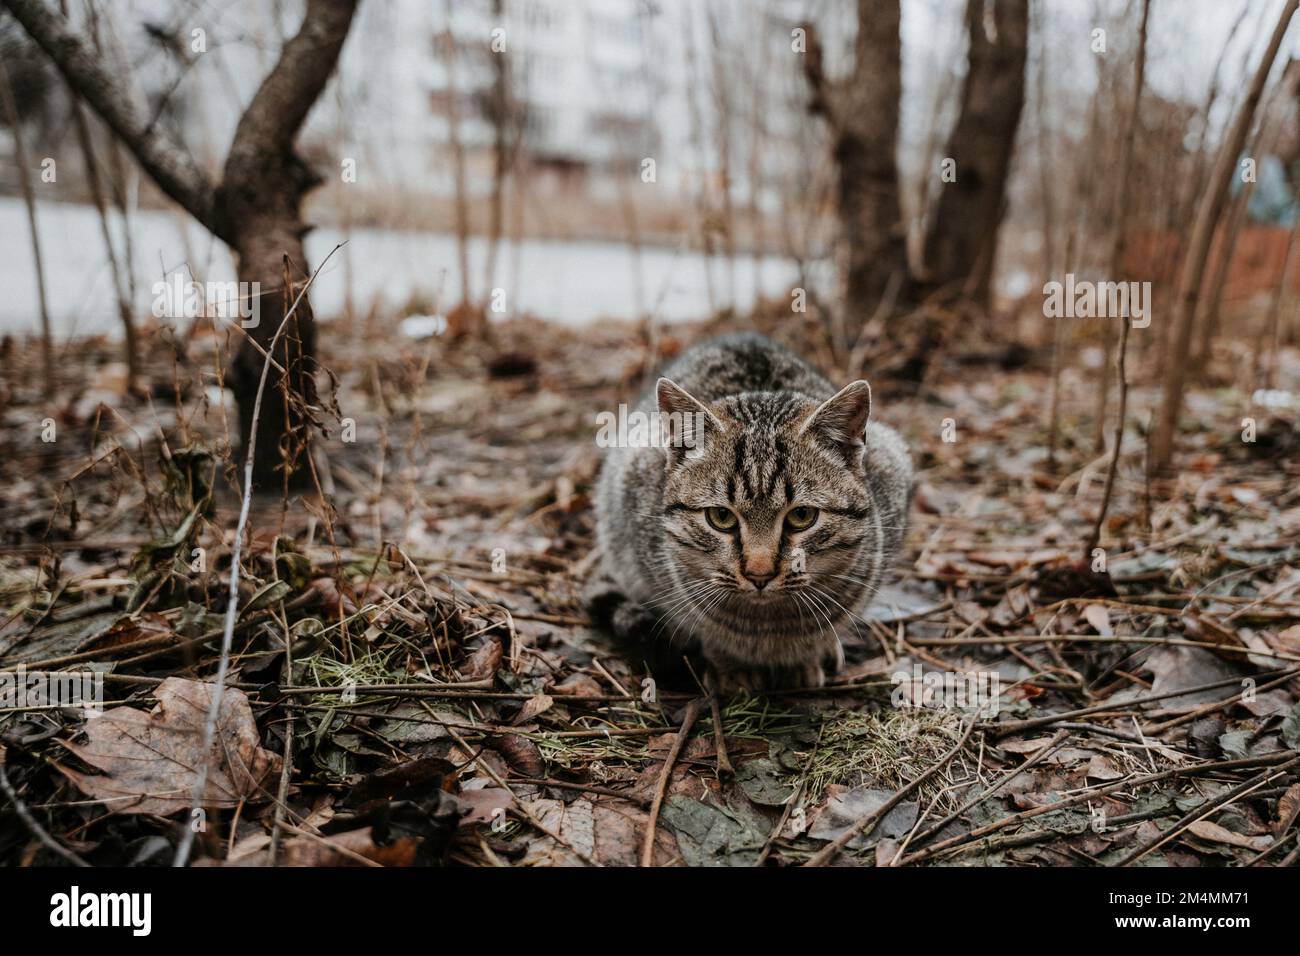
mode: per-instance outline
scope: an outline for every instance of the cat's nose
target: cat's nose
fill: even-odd
[[[775,571],[764,574],[759,574],[748,571],[744,571],[744,576],[760,591],[777,576]]]

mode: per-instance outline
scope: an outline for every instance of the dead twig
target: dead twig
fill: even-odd
[[[32,815],[11,784],[5,769],[5,749],[0,746],[0,790],[9,800],[19,818],[33,836],[45,847],[72,865],[85,868],[91,865],[75,852],[63,846],[51,837]]]
[[[642,845],[640,860],[640,866],[649,867],[653,865],[653,850],[658,816],[673,769],[692,727],[698,717],[702,702],[698,697],[687,703],[685,714],[679,730],[665,759],[651,804],[647,826]]]

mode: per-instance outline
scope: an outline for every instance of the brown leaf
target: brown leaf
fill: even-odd
[[[1251,837],[1235,833],[1223,827],[1206,820],[1200,820],[1188,825],[1189,832],[1204,840],[1260,851],[1266,849],[1272,842],[1271,838],[1264,836]]]
[[[462,809],[469,811],[460,821],[461,826],[477,823],[491,823],[497,816],[497,810],[508,810],[516,804],[510,791],[497,787],[486,787],[480,789],[463,791],[455,797]]]
[[[413,865],[421,840],[404,836],[383,847],[375,843],[371,826],[326,836],[311,837],[300,835],[291,836],[282,843],[277,858],[277,866],[310,867],[365,866],[358,856],[383,866],[400,867]],[[254,867],[267,865],[270,837],[265,834],[256,834],[237,843],[226,860],[219,865],[230,867]]]
[[[554,689],[557,693],[565,695],[589,698],[598,697],[604,693],[600,685],[591,677],[582,673],[575,673],[559,684],[555,685]]]
[[[116,707],[86,723],[86,743],[63,742],[65,747],[80,759],[101,771],[102,775],[83,774],[60,765],[59,769],[85,794],[104,801],[110,812],[167,815],[192,808],[194,791],[205,756],[201,752],[203,732],[215,685],[171,677],[156,688],[157,706],[148,713],[129,706]],[[211,750],[207,753],[209,768],[203,803],[212,807],[234,807],[242,801],[258,802],[271,796],[260,788],[264,779],[280,771],[281,757],[260,747],[260,737],[245,693],[228,687],[223,694]]]
[[[1114,632],[1110,622],[1110,616],[1108,608],[1102,604],[1092,603],[1084,607],[1083,612],[1084,617],[1098,635],[1106,637],[1113,636]]]
[[[525,701],[519,713],[511,723],[519,725],[529,722],[553,706],[553,699],[545,694],[538,694]]]
[[[531,739],[514,734],[503,734],[493,739],[491,747],[501,754],[515,771],[524,776],[531,778],[539,778],[545,776],[545,764],[539,748]]]
[[[461,669],[468,680],[481,680],[494,676],[499,666],[503,656],[502,642],[490,637],[484,644],[473,652]]]
[[[642,838],[648,823],[648,814],[620,800],[598,798],[593,802],[594,858],[604,866],[634,867],[638,865]],[[675,835],[669,826],[658,826],[655,833],[654,866],[663,866],[671,863],[680,856]]]
[[[1125,774],[1116,768],[1113,762],[1103,754],[1096,754],[1091,758],[1085,774],[1088,778],[1106,781],[1122,778]]]
[[[134,617],[124,617],[102,634],[92,639],[79,647],[77,652],[100,651],[133,644],[150,639],[169,636],[174,642],[177,636],[161,613],[146,612]]]
[[[562,844],[547,836],[538,837],[530,843],[522,862],[527,866],[577,866],[584,862],[568,847],[573,846],[590,857],[593,852],[595,837],[592,803],[581,798],[567,805],[560,800],[540,799],[528,803],[529,808],[551,832],[559,834],[568,846]]]
[[[310,587],[318,594],[326,612],[330,619],[336,620],[353,615],[357,610],[356,604],[346,595],[341,593],[334,579],[327,577],[320,577],[312,581]]]
[[[1238,647],[1244,646],[1236,630],[1219,622],[1214,616],[1194,612],[1183,615],[1185,633],[1189,638],[1207,643]],[[1241,661],[1241,654],[1226,655],[1229,660]]]
[[[1300,783],[1292,786],[1279,799],[1277,810],[1277,819],[1273,826],[1273,833],[1280,838],[1290,828],[1300,814]]]
[[[1247,659],[1257,666],[1266,669],[1276,666],[1278,661],[1272,654],[1273,649],[1263,637],[1248,629],[1242,628],[1237,633],[1239,638],[1244,645],[1254,652],[1246,655]]]
[[[1272,636],[1275,649],[1293,654],[1300,653],[1300,624],[1296,624]]]
[[[900,847],[900,843],[891,837],[882,837],[876,846],[875,851],[876,867],[882,867],[890,866]]]

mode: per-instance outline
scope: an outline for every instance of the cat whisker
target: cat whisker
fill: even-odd
[[[860,623],[857,616],[836,599],[832,594],[814,585],[810,584],[808,586],[813,592],[835,604],[844,614],[846,619],[854,626],[855,632],[855,636],[861,636],[859,631]]]
[[[708,598],[702,599],[694,605],[677,625],[669,639],[670,644],[672,643],[683,624],[687,623],[694,614],[699,614],[707,618],[707,611],[716,606],[725,596],[725,592],[718,588],[718,592],[712,595],[712,599],[706,608],[702,608],[701,604],[703,600],[708,600]]]

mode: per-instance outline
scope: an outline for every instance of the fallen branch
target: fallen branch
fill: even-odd
[[[653,865],[653,850],[658,817],[663,800],[673,769],[692,727],[696,720],[701,709],[701,700],[697,698],[688,702],[682,723],[663,765],[651,805],[647,827],[643,840],[640,859],[640,866],[649,867]]]

